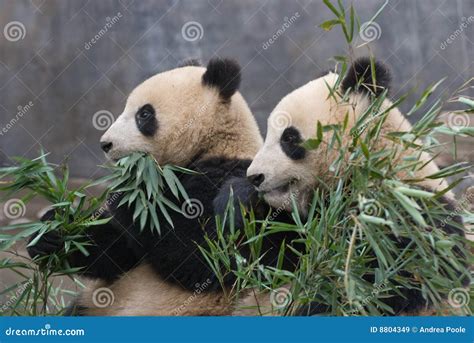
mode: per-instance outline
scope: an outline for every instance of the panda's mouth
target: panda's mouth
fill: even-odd
[[[290,191],[290,187],[296,184],[298,180],[294,178],[284,182],[277,186],[270,189],[265,189],[260,191],[263,195],[274,194],[284,194],[289,192]]]

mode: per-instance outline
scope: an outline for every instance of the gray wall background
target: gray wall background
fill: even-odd
[[[242,92],[265,133],[266,118],[279,99],[293,89],[305,83],[332,66],[331,56],[346,54],[346,46],[339,28],[324,33],[317,25],[333,17],[321,1],[216,0],[152,1],[20,0],[0,0],[0,129],[8,127],[0,136],[0,164],[10,164],[8,156],[36,156],[41,146],[51,153],[51,160],[57,163],[67,159],[73,175],[88,178],[101,174],[97,166],[105,161],[97,143],[103,132],[92,126],[93,114],[101,110],[111,111],[116,118],[121,112],[127,95],[139,82],[155,73],[172,68],[180,61],[194,56],[205,61],[214,55],[235,57],[243,67]],[[411,90],[409,101],[401,107],[406,111],[425,87],[443,77],[448,77],[436,95],[447,96],[474,75],[474,23],[469,24],[450,44],[445,42],[474,12],[474,1],[462,0],[453,1],[443,0],[421,1],[400,0],[390,2],[376,21],[380,28],[380,36],[370,44],[370,49],[378,58],[391,66],[394,76],[393,97]],[[368,21],[384,2],[371,0],[353,2],[362,23]],[[202,25],[202,37],[194,41],[184,39],[181,28],[192,20]],[[262,47],[290,17],[297,13],[299,17],[267,50]],[[89,50],[84,46],[120,11],[121,17]],[[18,106],[24,106],[31,101],[34,105],[10,127],[8,123],[17,116]],[[20,40],[5,32],[15,21],[20,22]],[[356,50],[357,55],[367,55],[366,46]],[[356,45],[364,42],[359,38]]]

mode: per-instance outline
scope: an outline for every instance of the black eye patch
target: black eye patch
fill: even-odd
[[[152,105],[146,104],[139,109],[135,115],[136,124],[139,131],[145,136],[153,136],[156,132],[158,128],[158,122],[156,118],[155,110]]]
[[[287,127],[284,131],[281,136],[280,140],[280,144],[283,150],[287,156],[294,160],[300,160],[304,158],[307,151],[301,146],[302,140],[300,132],[296,128],[292,127]]]

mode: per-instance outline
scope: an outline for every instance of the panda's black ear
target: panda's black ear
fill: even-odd
[[[389,89],[391,81],[391,77],[389,69],[382,63],[374,61],[374,65],[375,73],[372,72],[371,59],[368,57],[362,57],[354,61],[341,83],[341,88],[344,93],[350,88],[352,91],[361,93],[374,94],[378,97],[385,89]],[[375,81],[373,78],[373,74],[375,74]]]
[[[190,59],[186,59],[177,64],[177,68],[179,68],[189,66],[200,66],[202,65],[199,59],[196,59],[192,58]]]
[[[206,72],[202,75],[202,82],[205,86],[216,87],[219,91],[220,96],[224,101],[228,101],[232,95],[236,92],[239,87],[241,80],[240,66],[235,60],[215,58],[209,61]]]

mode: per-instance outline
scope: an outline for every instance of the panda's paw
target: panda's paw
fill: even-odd
[[[60,234],[56,231],[51,231],[44,234],[32,245],[29,245],[37,238],[37,234],[33,235],[29,238],[28,243],[27,250],[31,258],[40,257],[46,256],[60,251],[64,245],[64,241]],[[48,221],[53,219],[55,214],[55,210],[53,209],[48,211],[41,217],[40,221]]]
[[[229,205],[234,207],[235,219],[235,223],[237,227],[242,226],[244,221],[241,214],[240,205],[242,204],[245,208],[260,212],[260,207],[263,207],[259,200],[258,195],[253,185],[249,183],[245,177],[233,177],[225,182],[213,202],[214,210],[215,215],[223,216]],[[233,204],[229,203],[232,198]]]
[[[46,233],[42,236],[40,238],[37,242],[32,245],[27,245],[27,250],[31,258],[40,258],[58,252],[62,249],[64,245],[64,241],[58,232],[54,231]],[[29,244],[38,237],[34,234],[29,240]]]

